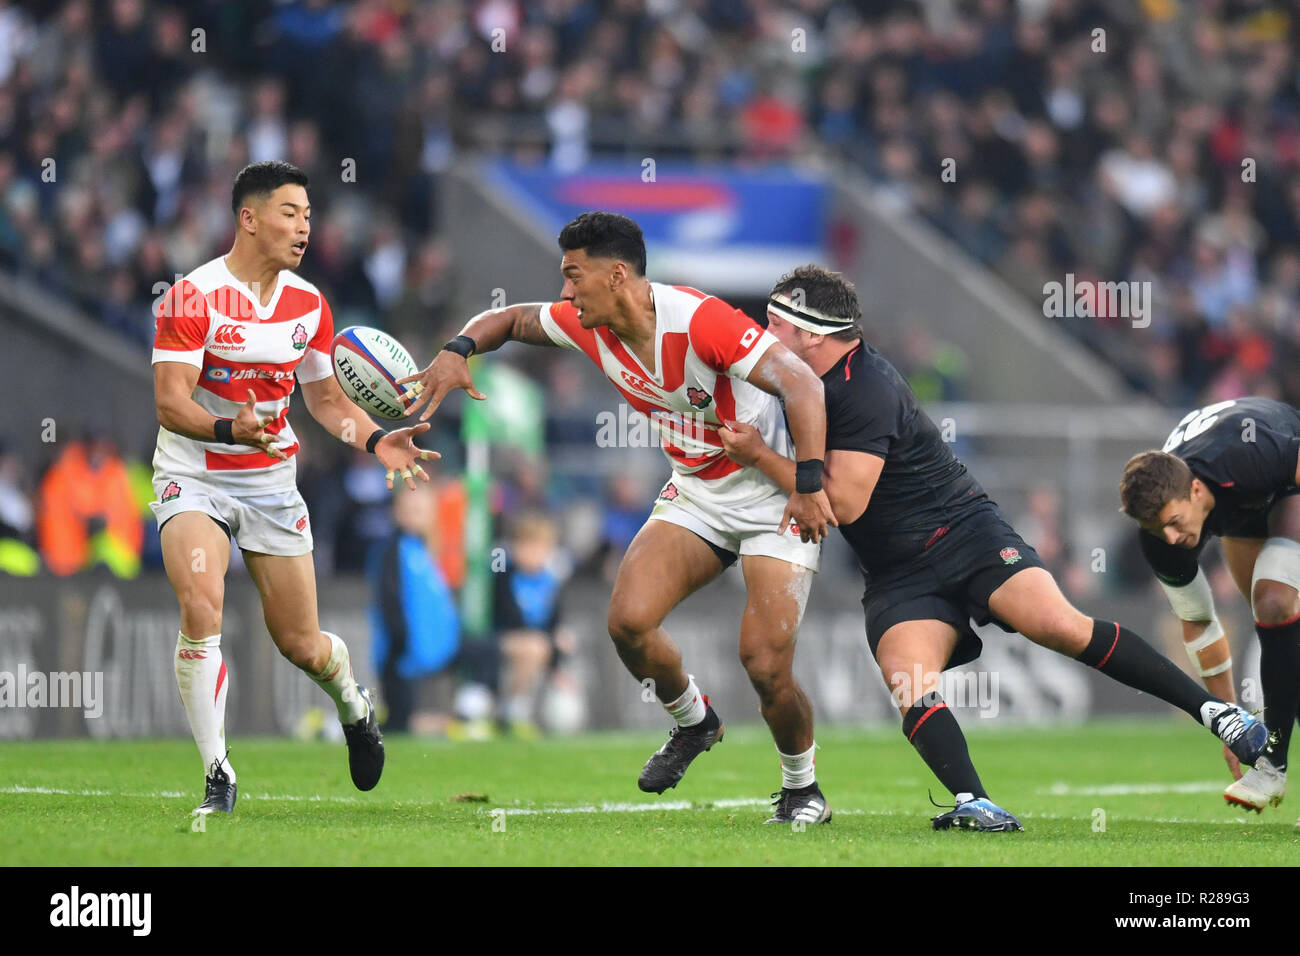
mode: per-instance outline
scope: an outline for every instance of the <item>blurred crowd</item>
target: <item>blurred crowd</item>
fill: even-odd
[[[228,248],[233,228],[227,197],[234,172],[249,161],[284,157],[309,172],[318,213],[303,273],[328,293],[339,321],[385,326],[421,351],[446,332],[454,266],[441,219],[441,180],[458,152],[487,149],[572,170],[597,153],[752,161],[836,153],[865,170],[888,200],[924,216],[1039,305],[1045,282],[1148,281],[1155,297],[1151,328],[1136,332],[1120,317],[1051,319],[1099,350],[1137,386],[1176,406],[1248,392],[1300,400],[1300,382],[1279,373],[1300,351],[1300,15],[1261,0],[785,0],[481,0],[253,0],[0,2],[0,264],[57,291],[143,347],[152,336],[149,304],[167,282]]]

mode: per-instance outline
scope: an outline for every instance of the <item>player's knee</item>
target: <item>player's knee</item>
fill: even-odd
[[[760,694],[775,692],[792,679],[792,675],[789,658],[785,655],[764,650],[755,652],[741,652],[740,659],[752,684]]]
[[[883,677],[892,694],[896,696],[903,687],[909,687],[913,681],[913,672],[920,669],[915,667],[914,663],[900,655],[887,655],[879,656],[878,663]]]
[[[1092,620],[1066,603],[1062,607],[1041,610],[1020,632],[1035,643],[1066,654],[1081,651],[1090,643],[1093,627]]]
[[[313,673],[319,672],[324,665],[320,652],[319,641],[313,639],[315,635],[308,633],[274,635],[276,645],[283,657],[299,669]],[[328,660],[328,652],[324,656]]]
[[[1275,627],[1294,621],[1300,614],[1300,594],[1293,588],[1283,583],[1269,580],[1260,580],[1255,582],[1252,592],[1252,609],[1255,620],[1260,624],[1267,627]]]
[[[207,636],[220,633],[222,618],[222,598],[220,594],[214,595],[204,590],[193,588],[178,594],[184,633],[193,636]]]
[[[610,607],[607,624],[610,636],[619,645],[636,645],[649,633],[655,630],[661,624],[647,608],[630,603],[621,603]]]

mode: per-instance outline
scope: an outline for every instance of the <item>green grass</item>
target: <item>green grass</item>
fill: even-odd
[[[762,799],[780,784],[776,757],[764,727],[733,727],[723,744],[701,757],[678,789],[659,797],[639,793],[634,781],[645,758],[664,739],[658,734],[611,733],[529,743],[510,740],[468,744],[390,737],[386,775],[375,792],[360,795],[350,786],[343,745],[237,738],[232,750],[241,790],[236,813],[207,820],[206,832],[192,832],[189,811],[200,800],[198,759],[190,741],[49,741],[0,744],[0,863],[24,865],[579,865],[782,864],[809,865],[1290,865],[1300,842],[1289,806],[1248,818],[1225,805],[1217,790],[1228,778],[1214,742],[1186,722],[1098,723],[1071,729],[973,728],[971,749],[992,796],[1023,819],[1026,833],[932,832],[926,790],[946,795],[897,731],[820,730],[819,780],[836,814],[832,824],[803,831],[764,825],[764,805],[727,805],[727,801]],[[1118,785],[1166,787],[1159,792],[1097,794],[1086,789]],[[495,808],[544,812],[506,814],[503,833],[493,829]],[[627,810],[628,805],[684,803],[686,810]],[[454,794],[486,794],[487,802],[452,802]],[[610,804],[602,813],[553,811]],[[1094,831],[1097,809],[1105,811],[1105,832]],[[31,787],[72,793],[23,792]]]

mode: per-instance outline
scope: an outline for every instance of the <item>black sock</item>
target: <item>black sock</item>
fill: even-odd
[[[941,783],[954,795],[968,792],[977,797],[988,797],[971,762],[966,742],[960,727],[952,713],[937,693],[930,693],[916,701],[904,715],[902,728],[905,735]]]
[[[1077,660],[1128,686],[1152,695],[1184,710],[1201,723],[1201,705],[1217,699],[1132,631],[1117,624],[1094,619],[1092,639]]]
[[[1270,729],[1276,732],[1278,741],[1269,753],[1270,762],[1279,769],[1285,769],[1290,738],[1300,703],[1300,620],[1273,627],[1268,627],[1255,623],[1261,646],[1260,677],[1265,709],[1265,722]]]

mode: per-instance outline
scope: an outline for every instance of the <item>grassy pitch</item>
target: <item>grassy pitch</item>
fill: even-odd
[[[765,826],[768,793],[780,786],[777,759],[764,727],[730,727],[724,742],[699,758],[679,787],[659,797],[639,792],[634,781],[645,759],[665,738],[657,733],[603,733],[558,740],[461,743],[390,737],[386,773],[375,792],[360,795],[349,783],[344,745],[236,738],[231,754],[239,775],[240,797],[234,816],[212,818],[197,832],[188,813],[201,799],[198,759],[191,741],[49,741],[0,744],[0,863],[27,865],[730,865],[1059,865],[1228,866],[1293,864],[1300,837],[1291,806],[1248,817],[1224,804],[1220,791],[1229,780],[1216,742],[1185,719],[1047,729],[973,727],[971,752],[994,799],[1022,818],[1027,832],[1007,835],[932,831],[927,787],[940,799],[946,795],[897,730],[822,729],[817,774],[835,814],[830,825],[815,827]]]

